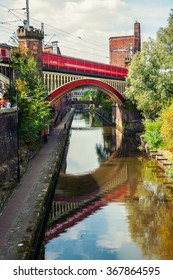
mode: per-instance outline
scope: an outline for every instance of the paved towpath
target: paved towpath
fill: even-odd
[[[44,173],[49,167],[54,158],[55,148],[59,139],[60,132],[69,118],[71,112],[69,112],[58,126],[55,128],[50,136],[48,136],[48,142],[43,146],[38,154],[30,161],[28,166],[27,171],[21,179],[20,183],[16,187],[8,201],[0,216],[0,260],[12,260],[19,259],[20,254],[18,254],[18,250],[21,244],[20,243],[23,238],[27,228],[28,222],[31,218],[35,203],[39,196],[41,191],[41,183],[44,179]]]

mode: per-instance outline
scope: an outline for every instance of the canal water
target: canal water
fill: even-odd
[[[153,160],[142,155],[138,150],[134,138],[130,137],[125,137],[113,127],[103,126],[98,117],[92,114],[75,114],[70,133],[69,142],[65,154],[52,205],[52,209],[46,231],[45,236],[45,259],[49,260],[102,260],[173,259],[173,202],[172,185],[162,171]]]

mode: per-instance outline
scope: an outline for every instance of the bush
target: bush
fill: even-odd
[[[161,133],[161,128],[162,124],[160,119],[155,120],[157,121],[151,121],[149,120],[145,121],[144,126],[145,124],[145,130],[144,139],[147,143],[150,149],[156,149],[163,145],[163,143]]]

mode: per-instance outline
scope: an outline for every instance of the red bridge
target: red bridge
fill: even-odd
[[[110,96],[115,103],[123,104],[125,99],[123,95],[125,88],[126,84],[125,79],[129,71],[125,68],[97,62],[82,59],[69,56],[65,56],[60,54],[55,54],[51,53],[43,52],[42,56],[43,64],[43,68],[44,82],[47,87],[49,91],[49,101],[53,104],[57,102],[61,98],[76,88],[88,86],[94,88],[98,88]]]
[[[42,55],[43,67],[44,71],[48,70],[48,71],[69,73],[87,75],[97,77],[104,77],[116,79],[123,79],[127,76],[128,70],[125,68],[120,67],[88,60],[86,60],[74,57],[62,55],[60,54],[54,54],[46,52],[43,52]],[[11,55],[11,50],[9,46],[1,44],[0,48],[0,52],[1,62],[9,64]]]
[[[128,72],[126,68],[124,68],[107,64],[82,59],[69,56],[66,56],[58,54],[53,54],[45,52],[44,51],[42,55],[43,63],[43,67],[44,71],[48,70],[53,72],[58,71],[66,73],[79,74],[92,76],[96,77],[100,77],[118,79],[124,80],[124,79],[127,75]]]
[[[46,52],[42,52],[41,56],[43,64],[43,70],[44,82],[50,94],[49,99],[52,104],[65,95],[76,88],[85,86],[96,87],[100,89],[107,94],[117,103],[123,104],[124,100],[123,94],[126,86],[125,79],[129,71],[125,68],[97,62],[92,61],[59,54],[55,54]],[[9,69],[11,53],[11,49],[8,45],[0,45],[1,65],[1,80],[5,82],[5,83],[9,83]]]
[[[43,75],[44,83],[48,90],[48,99],[52,105],[58,102],[64,96],[77,88],[82,87],[98,88],[109,96],[118,106],[119,103],[121,107],[125,100],[124,94],[126,85],[125,79],[129,71],[125,68],[102,63],[92,61],[73,57],[69,56],[61,55],[60,53],[56,54],[46,52],[42,52],[40,34],[37,29],[36,31],[31,30],[26,32],[25,28],[20,28],[18,34],[19,38],[23,43],[23,35],[25,38],[26,34],[31,34],[33,36],[39,35],[38,36],[39,51],[37,53],[38,57],[36,59],[43,64]],[[5,45],[0,45],[1,62],[0,63],[1,68],[0,75],[0,79],[5,83],[9,83],[9,78],[10,74],[9,67],[10,65],[11,49]],[[113,115],[116,115],[116,122],[121,126],[122,121],[120,116],[121,114],[120,109],[116,107],[117,112],[113,112]],[[30,42],[30,37],[25,40]],[[31,51],[34,46],[31,43]],[[36,44],[35,48],[38,46]],[[34,49],[33,52],[35,54]]]

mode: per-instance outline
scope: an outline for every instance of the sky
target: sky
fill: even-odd
[[[124,35],[133,35],[134,31],[134,25],[135,21],[141,22],[141,32],[142,42],[147,41],[149,37],[155,38],[157,30],[161,27],[166,27],[169,14],[173,5],[173,0],[86,0],[29,0],[30,25],[36,28],[41,28],[41,23],[44,23],[44,44],[47,45],[53,41],[57,41],[63,55],[68,55],[101,62],[109,63],[109,38]],[[18,27],[23,25],[23,20],[26,19],[26,10],[22,9],[26,7],[26,0],[0,0],[0,43],[12,44],[12,40]]]

